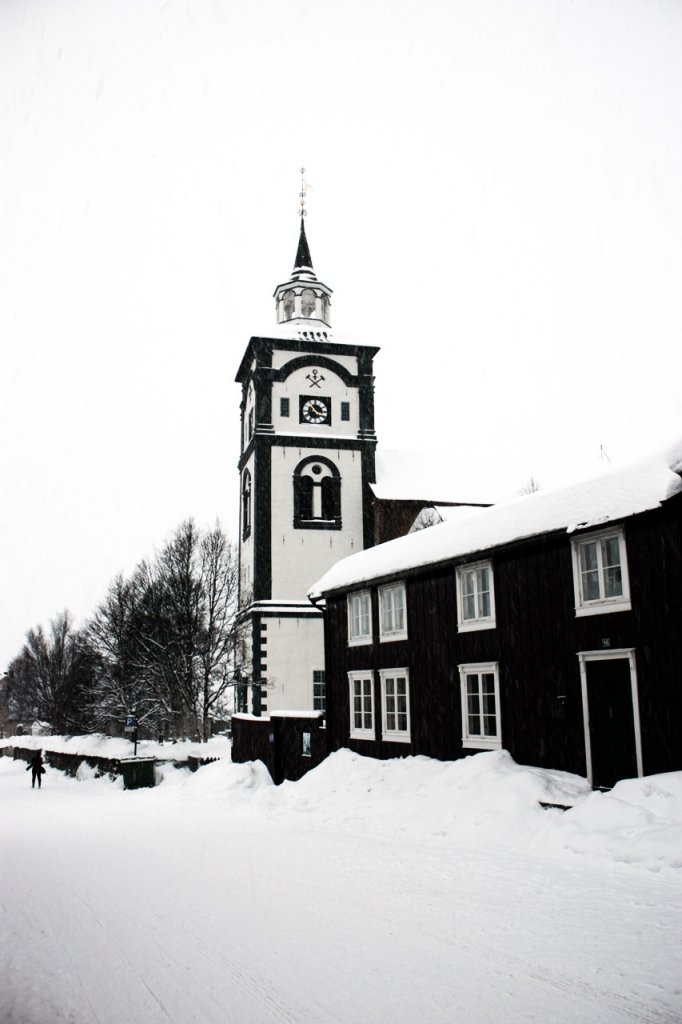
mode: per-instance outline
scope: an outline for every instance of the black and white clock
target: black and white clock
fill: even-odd
[[[331,425],[331,402],[329,398],[319,396],[311,397],[305,396],[300,396],[300,422],[316,425]]]

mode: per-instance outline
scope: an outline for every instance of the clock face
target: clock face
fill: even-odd
[[[300,416],[300,421],[310,423],[316,425],[329,425],[331,421],[330,410],[331,404],[329,399],[321,397],[309,398],[301,395]]]

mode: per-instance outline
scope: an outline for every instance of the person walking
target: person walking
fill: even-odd
[[[41,777],[45,772],[42,759],[42,750],[37,750],[27,766],[26,770],[32,769],[32,787],[33,789],[37,778],[39,790],[41,787]]]

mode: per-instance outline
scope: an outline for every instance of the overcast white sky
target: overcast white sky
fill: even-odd
[[[0,8],[0,328],[2,343],[1,566],[0,669],[20,650],[25,630],[67,607],[78,617],[89,614],[117,570],[128,571],[189,514],[205,525],[219,518],[236,533],[239,389],[233,379],[248,337],[274,321],[272,291],[290,272],[296,247],[299,166],[313,185],[306,227],[317,274],[334,289],[333,325],[383,347],[376,363],[377,429],[382,447],[441,448],[464,474],[513,493],[532,472],[545,486],[598,469],[600,444],[615,464],[640,456],[682,432],[682,5],[676,0],[346,0],[184,0],[3,0]]]

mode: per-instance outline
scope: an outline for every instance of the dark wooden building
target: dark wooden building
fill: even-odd
[[[570,487],[539,492],[466,515],[360,553],[338,563],[311,591],[310,598],[324,609],[327,694],[327,742],[330,751],[343,747],[381,758],[420,754],[450,760],[478,751],[505,748],[517,762],[586,775],[594,786],[607,788],[622,778],[682,769],[682,453],[680,446],[666,457]]]

